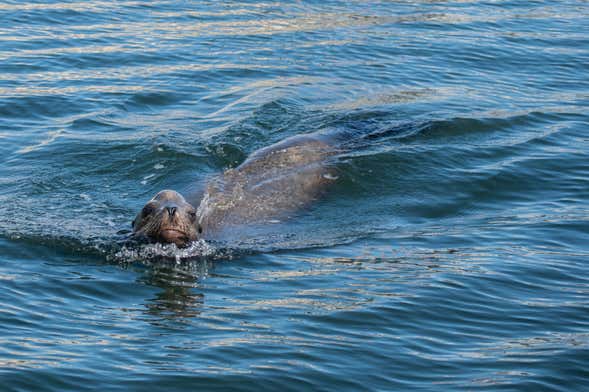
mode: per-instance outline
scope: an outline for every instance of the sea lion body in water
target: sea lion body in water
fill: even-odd
[[[225,171],[223,175],[210,181],[198,208],[197,214],[199,222],[205,233],[213,233],[229,226],[257,223],[284,218],[307,205],[318,196],[332,177],[325,161],[328,156],[333,153],[333,148],[328,144],[314,137],[297,136],[259,150],[254,153],[244,162],[236,168]]]
[[[284,218],[307,205],[320,195],[325,186],[336,178],[327,163],[327,158],[335,154],[335,149],[326,139],[313,135],[295,136],[255,152],[244,162],[236,168],[228,170],[208,183],[203,197],[195,213],[191,205],[185,201],[183,197],[174,191],[162,191],[149,201],[133,223],[134,234],[146,237],[157,242],[171,242],[183,247],[197,238],[215,238],[226,229],[251,224],[259,224]]]

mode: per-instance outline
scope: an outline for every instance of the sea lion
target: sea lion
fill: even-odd
[[[177,192],[168,190],[160,192],[145,205],[133,223],[134,235],[144,237],[156,242],[175,243],[180,248],[199,238],[212,239],[225,229],[239,225],[258,224],[283,218],[306,206],[321,194],[326,185],[338,177],[333,174],[333,170],[327,163],[327,158],[335,154],[335,148],[324,138],[314,135],[298,135],[256,151],[237,167],[226,171],[209,182],[197,210]]]
[[[196,210],[191,204],[186,201],[182,195],[172,190],[164,190],[159,192],[150,200],[145,205],[132,222],[133,230],[133,236],[137,239],[148,239],[155,242],[174,243],[178,246],[182,247],[197,239],[197,231],[202,231],[197,222]]]

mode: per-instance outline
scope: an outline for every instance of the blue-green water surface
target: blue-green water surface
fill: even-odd
[[[149,391],[214,390],[348,391],[431,390],[588,390],[589,381],[589,2],[581,0],[496,1],[242,1],[44,1],[40,2],[0,1],[0,391],[144,390]],[[340,132],[351,139],[337,159],[338,178],[328,192],[309,209],[265,231],[243,231],[229,244],[200,243],[187,251],[153,245],[126,247],[122,241],[137,210],[157,191],[168,187],[186,193],[197,192],[212,176],[241,163],[251,152],[293,135],[311,132]]]

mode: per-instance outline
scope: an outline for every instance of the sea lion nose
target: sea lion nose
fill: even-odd
[[[170,217],[174,216],[177,210],[177,207],[166,207],[166,211],[167,210]]]

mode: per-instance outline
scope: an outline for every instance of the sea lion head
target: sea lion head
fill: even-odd
[[[138,238],[145,237],[154,242],[173,243],[180,247],[185,247],[192,241],[196,240],[200,232],[196,217],[196,209],[190,204],[177,192],[170,190],[163,190],[155,195],[152,199],[148,201],[136,217],[132,223],[133,229],[133,235]]]

